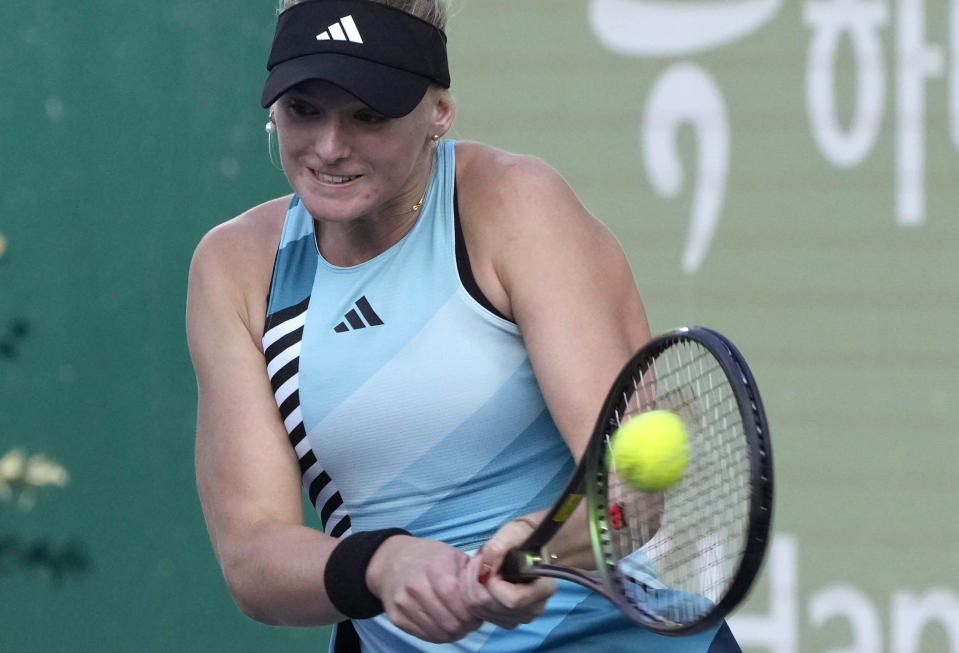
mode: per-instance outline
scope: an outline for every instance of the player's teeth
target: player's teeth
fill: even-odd
[[[347,182],[352,180],[356,178],[355,176],[349,176],[349,177],[329,175],[321,173],[317,176],[319,176],[321,180],[327,183],[338,184]]]

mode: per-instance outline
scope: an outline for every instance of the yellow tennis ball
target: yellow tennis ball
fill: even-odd
[[[682,420],[674,413],[664,410],[655,410],[642,413],[622,425],[613,435],[611,443],[611,454],[615,472],[624,483],[633,489],[644,492],[654,492],[661,491],[673,485],[683,477],[688,460],[688,439]]]

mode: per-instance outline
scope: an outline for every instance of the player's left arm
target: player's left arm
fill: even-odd
[[[470,183],[460,185],[464,232],[477,281],[495,306],[520,327],[538,381],[555,422],[577,461],[585,448],[608,388],[630,356],[651,337],[643,304],[625,254],[612,233],[586,210],[559,173],[535,158],[514,155],[478,146],[467,157]]]
[[[512,314],[524,337],[536,376],[555,422],[577,461],[585,448],[609,386],[629,357],[651,338],[645,311],[625,254],[611,233],[586,211],[559,175],[539,164],[529,164],[528,183],[534,190],[524,196],[523,219],[517,221],[518,236],[509,242],[512,250],[503,258],[502,277],[511,302]]]
[[[608,388],[630,356],[651,338],[643,304],[624,252],[610,231],[587,211],[561,176],[539,160],[476,147],[476,152],[466,148],[469,184],[460,184],[464,231],[476,279],[493,305],[520,327],[541,390],[554,420],[577,463],[585,449]],[[485,567],[497,569],[508,549],[521,543],[544,513],[537,513],[503,527],[484,547],[468,572],[480,572]],[[588,566],[592,559],[585,529],[572,527],[585,521],[571,517],[568,540],[554,551],[570,563],[580,560]],[[493,576],[486,588],[494,592],[511,590],[505,582]]]

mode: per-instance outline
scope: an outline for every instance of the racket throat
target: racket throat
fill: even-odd
[[[513,549],[508,552],[504,559],[500,569],[500,574],[505,580],[515,583],[531,583],[538,575],[533,571],[535,566],[543,562],[543,556],[536,552]]]

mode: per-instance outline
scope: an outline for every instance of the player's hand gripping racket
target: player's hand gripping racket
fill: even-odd
[[[507,580],[525,583],[540,575],[575,581],[607,597],[635,622],[660,634],[687,635],[713,626],[744,599],[761,565],[770,528],[773,493],[772,455],[766,419],[755,381],[739,351],[723,336],[704,327],[681,328],[653,339],[629,361],[611,388],[584,456],[559,499],[525,543],[509,552],[499,573]],[[655,409],[671,411],[682,419],[688,438],[688,459],[683,478],[662,492],[648,493],[633,490],[618,478],[609,451],[610,439],[620,425],[638,414]],[[548,553],[550,542],[585,495],[587,503],[589,537],[595,559],[593,570],[569,567]]]

